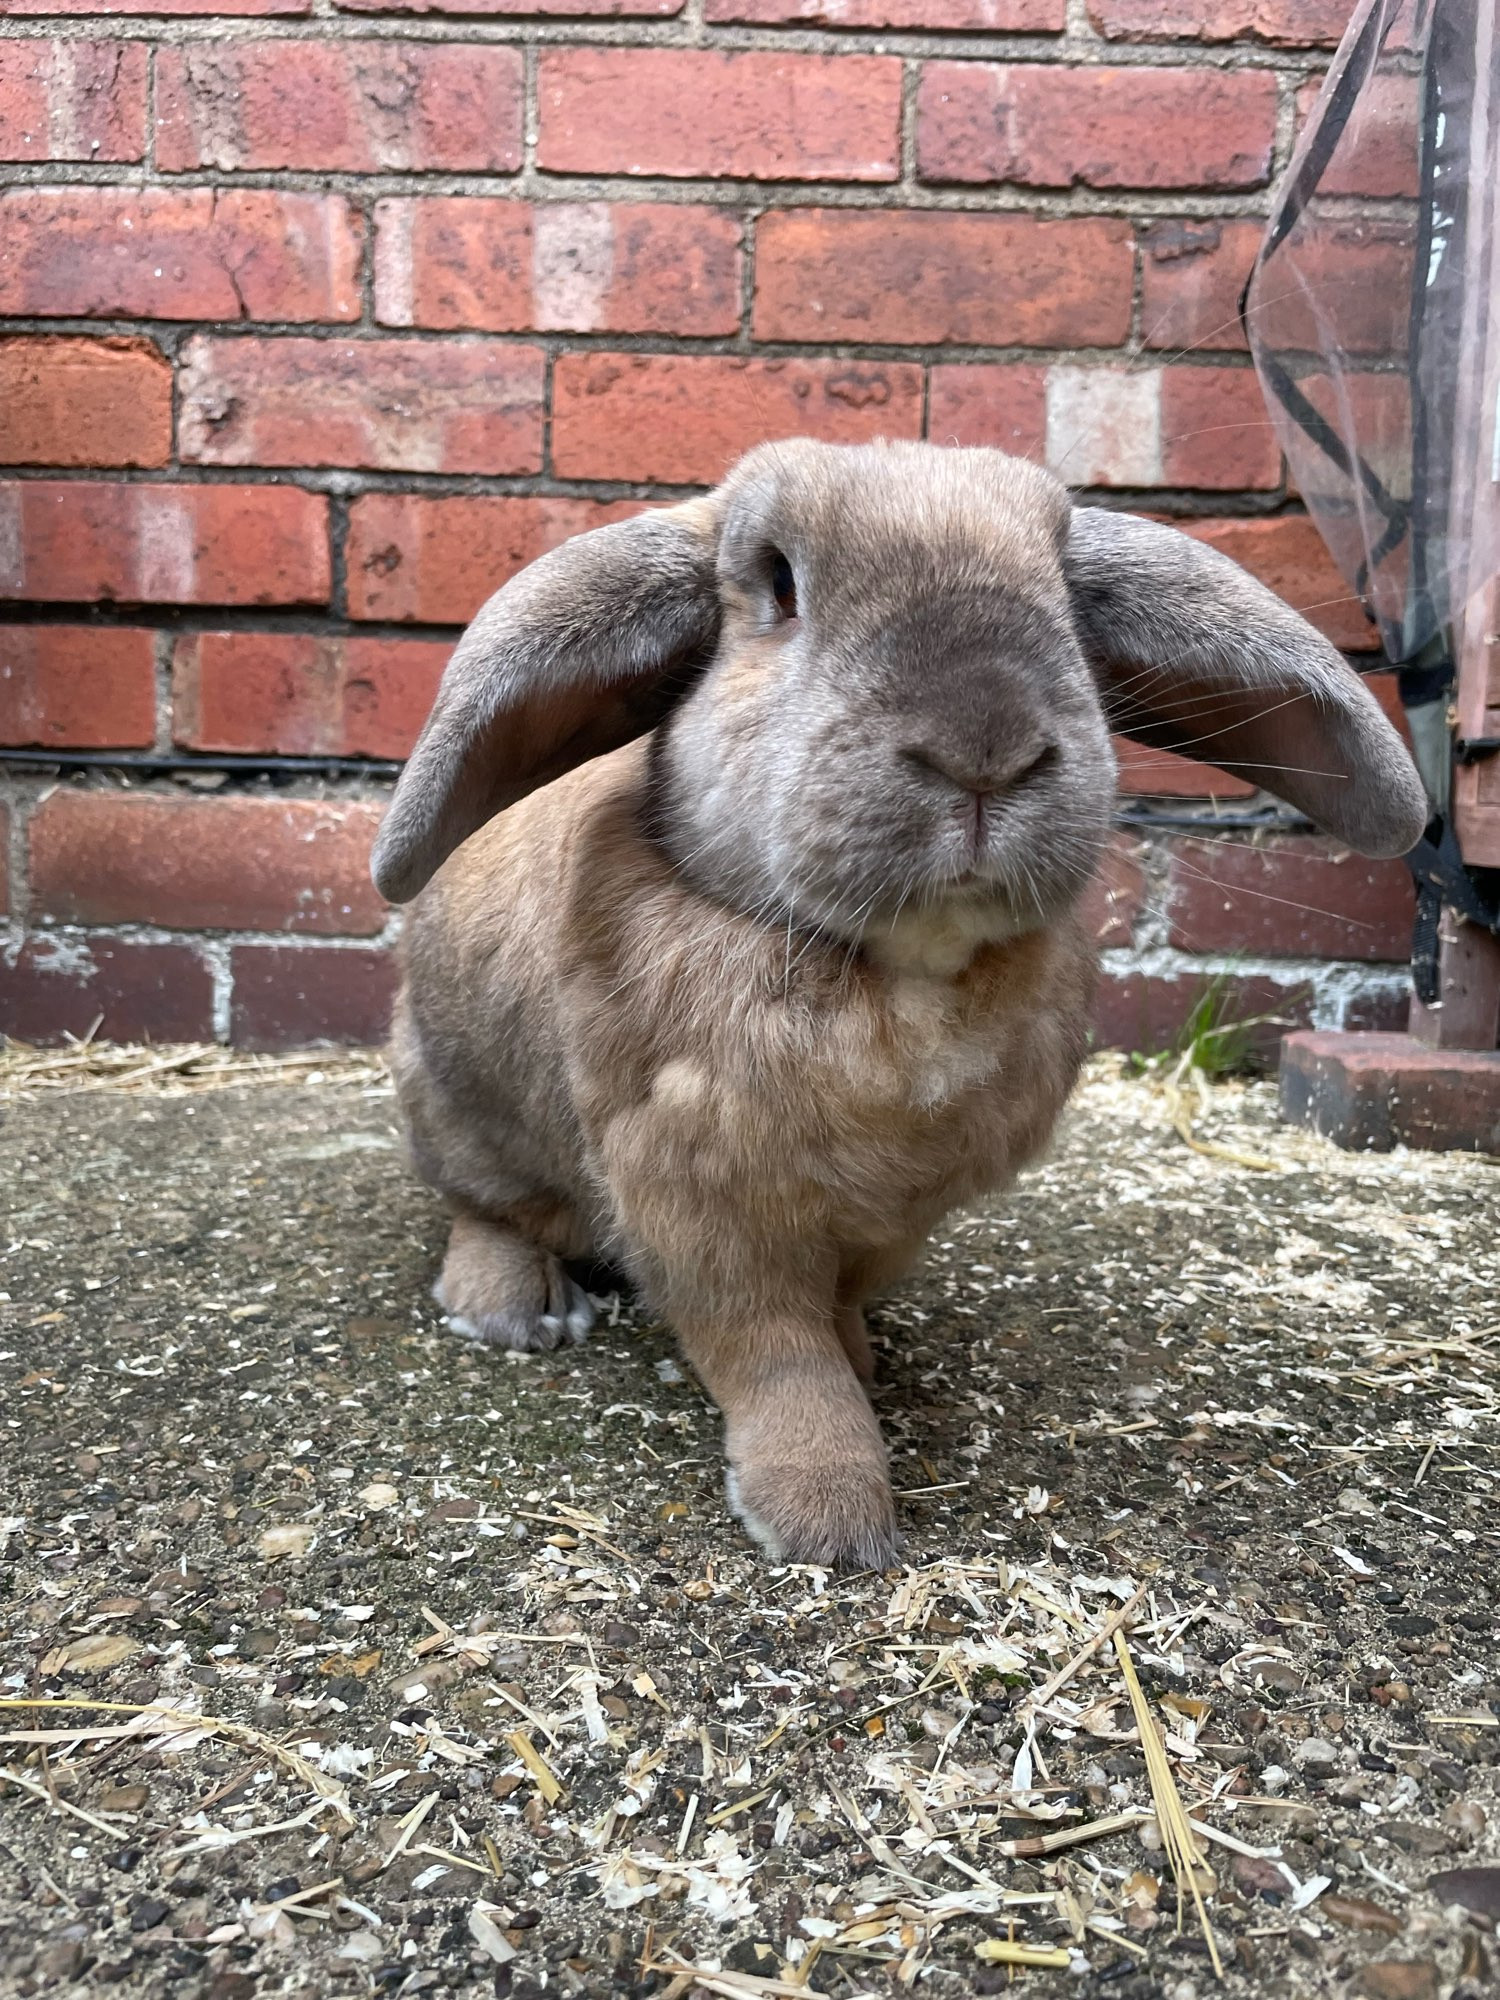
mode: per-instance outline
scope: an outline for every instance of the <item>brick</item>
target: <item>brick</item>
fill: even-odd
[[[95,163],[140,161],[145,155],[146,47],[141,41],[38,38],[0,44],[0,159],[17,162],[72,161]]]
[[[341,197],[295,192],[90,186],[26,187],[0,193],[0,313],[46,316],[138,316],[170,319],[310,321],[350,320],[359,315],[360,218]]]
[[[1161,425],[1162,483],[1168,486],[1207,490],[1276,489],[1282,478],[1281,451],[1257,377],[1249,368],[1185,367],[1164,368],[1161,375]]]
[[[439,342],[391,339],[373,341],[195,336],[184,347],[180,375],[180,450],[185,461],[214,465],[341,466],[443,472],[522,473],[541,468],[544,360],[540,349],[470,339]]]
[[[1240,323],[1238,301],[1265,232],[1261,221],[1175,220],[1153,224],[1142,231],[1142,321],[1144,346],[1151,349],[1245,351],[1248,345]]]
[[[89,924],[148,924],[187,930],[247,930],[369,935],[382,929],[385,909],[368,876],[368,852],[381,812],[376,804],[239,796],[189,799],[60,788],[50,793],[32,813],[28,830],[33,904],[48,920]]]
[[[1383,198],[1414,198],[1418,193],[1417,133],[1419,128],[1417,78],[1386,70],[1368,78],[1361,88],[1355,115],[1349,122],[1318,185],[1319,194]],[[1312,78],[1298,91],[1296,103],[1299,134],[1305,128],[1320,93],[1322,79]]]
[[[446,644],[407,640],[248,632],[205,632],[180,637],[173,653],[173,734],[175,742],[198,751],[405,758],[426,718],[451,647]]]
[[[1357,445],[1361,458],[1393,494],[1403,492],[1411,476],[1412,448],[1411,380],[1406,371],[1357,372],[1341,370],[1336,377],[1320,371],[1301,376],[1299,384],[1310,403],[1328,419],[1335,431]],[[1332,492],[1338,495],[1337,514],[1347,517],[1346,482],[1318,447],[1296,427],[1290,427],[1291,486],[1302,491],[1296,474],[1304,474],[1307,493]],[[1399,574],[1398,619],[1404,599],[1408,552],[1403,542],[1385,572]],[[1357,539],[1360,524],[1347,518],[1347,533]]]
[[[1274,489],[1281,483],[1281,453],[1255,376],[1250,370],[1212,367],[1082,367],[1058,364],[1046,372],[1045,460],[1049,468],[1074,487],[1139,488],[1166,486],[1213,490]]]
[[[1195,1009],[1211,992],[1217,1022],[1243,1025],[1244,1066],[1251,1069],[1272,1068],[1283,1032],[1307,1023],[1315,996],[1313,986],[1304,980],[1285,984],[1257,976],[1203,973],[1149,973],[1105,965],[1096,996],[1093,1033],[1100,1046],[1153,1055],[1176,1047]]]
[[[311,13],[312,0],[0,0],[0,15],[29,16],[124,16],[147,15],[162,17],[229,16],[296,16]]]
[[[1046,463],[1073,487],[1149,487],[1163,483],[1160,371],[1122,368],[1056,366],[1048,370],[1046,384]]]
[[[1347,1149],[1387,1151],[1398,1145],[1424,1149],[1500,1153],[1500,1053],[1436,1049],[1403,1034],[1307,1032],[1289,1035],[1282,1045],[1281,1104],[1283,1116]]]
[[[339,11],[357,13],[375,12],[401,14],[454,13],[477,17],[552,16],[620,18],[639,17],[669,17],[681,13],[686,0],[334,0]]]
[[[1412,1011],[1412,997],[1408,983],[1398,986],[1372,981],[1346,993],[1342,1025],[1349,1032],[1373,1031],[1403,1034],[1407,1031]]]
[[[166,464],[171,450],[171,366],[155,344],[145,339],[45,336],[0,339],[0,463],[15,465],[156,467]]]
[[[80,748],[150,747],[155,738],[155,683],[154,634],[145,630],[59,625],[36,626],[0,625],[0,744]]]
[[[1350,0],[1206,0],[1123,0],[1089,0],[1088,13],[1093,25],[1108,38],[1196,40],[1210,43],[1247,38],[1285,47],[1335,47],[1341,38],[1351,13]]]
[[[1172,798],[1216,798],[1225,800],[1252,796],[1258,787],[1207,764],[1122,737],[1112,739],[1118,765],[1118,790],[1125,796],[1154,796]]]
[[[1187,533],[1212,545],[1244,566],[1294,608],[1304,613],[1338,648],[1352,652],[1376,650],[1379,639],[1311,521],[1307,516],[1284,515],[1266,519],[1234,519],[1185,521],[1177,524]]]
[[[247,485],[123,485],[105,481],[33,481],[0,483],[0,598],[45,601],[233,605],[326,603],[329,594],[328,503],[324,497],[290,488]]]
[[[375,316],[386,325],[469,331],[651,332],[691,336],[734,333],[739,325],[741,281],[740,220],[720,208],[596,202],[533,204],[476,197],[387,200],[376,205]]]
[[[640,512],[639,502],[608,503],[550,496],[449,496],[373,493],[357,497],[351,504],[347,553],[348,601],[352,618],[442,624],[466,623],[490,595],[519,570],[569,537]]]
[[[541,51],[538,64],[539,166],[550,171],[725,179],[891,181],[900,176],[901,62],[890,57],[809,55],[791,52],[587,47]]]
[[[1142,865],[1142,845],[1134,835],[1116,833],[1107,849],[1104,859],[1086,891],[1082,907],[1082,916],[1091,936],[1101,948],[1126,947],[1132,942],[1135,924],[1146,904],[1146,881]]]
[[[968,446],[986,446],[1041,460],[1046,448],[1046,369],[1030,363],[935,364],[929,371],[927,436],[933,441]]]
[[[1260,314],[1259,332],[1281,350],[1318,351],[1332,332],[1347,353],[1379,359],[1404,357],[1407,347],[1414,250],[1409,223],[1359,216],[1320,217],[1267,263],[1263,295],[1252,300],[1252,309]]]
[[[329,170],[514,172],[522,162],[522,54],[517,48],[488,44],[299,39],[188,44],[160,49],[156,64],[157,168],[170,172],[201,168]]]
[[[757,339],[919,344],[939,343],[1036,346],[1118,345],[1129,331],[1134,258],[1129,226],[1119,221],[953,213],[799,209],[768,213],[758,226],[754,328]]]
[[[554,468],[560,477],[658,481],[667,484],[707,484],[718,480],[744,451],[763,441],[808,434],[837,442],[864,442],[876,437],[918,437],[922,420],[921,369],[905,364],[825,359],[774,360],[719,356],[577,353],[560,356],[554,370],[552,447]]]
[[[0,1032],[25,1042],[45,1045],[88,1036],[99,1041],[202,1042],[213,1037],[213,978],[198,948],[186,943],[144,943],[104,937],[59,936],[42,933],[0,950]]]
[[[1066,0],[706,0],[704,18],[709,23],[736,22],[751,24],[809,24],[847,31],[864,28],[889,28],[910,30],[1059,33],[1066,27]]]
[[[1241,952],[1263,957],[1330,958],[1368,961],[1405,960],[1410,953],[1414,900],[1410,874],[1400,861],[1372,861],[1310,838],[1294,837],[1257,843],[1227,838],[1173,840],[1169,876],[1170,942],[1192,952]]]
[[[1101,189],[1238,189],[1264,185],[1271,172],[1277,110],[1277,79],[1267,72],[934,62],[924,65],[919,86],[917,139],[919,176],[926,182],[1008,183],[1063,189],[1078,183]]]
[[[303,945],[235,945],[231,950],[231,1042],[240,1047],[269,1050],[324,1044],[374,1046],[386,1040],[397,981],[394,954],[380,948]]]

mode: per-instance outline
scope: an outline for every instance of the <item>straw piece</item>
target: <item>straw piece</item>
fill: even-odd
[[[1142,1584],[1065,1666],[1061,1669],[1035,1694],[1028,1698],[1026,1708],[1033,1713],[1047,1704],[1088,1660],[1123,1627],[1147,1594],[1149,1585]]]
[[[386,1867],[404,1852],[421,1826],[438,1802],[440,1793],[433,1792],[420,1801],[398,1822],[398,1834],[386,1859]]]
[[[778,2000],[807,2000],[808,1987],[784,1978],[768,1977],[725,1969],[699,1967],[683,1960],[674,1951],[669,1957],[646,1963],[645,1970],[673,1975],[709,1992],[726,1996],[731,2000],[757,2000],[759,1996],[776,1996]],[[875,2000],[866,1989],[862,1989],[847,2000]]]
[[[0,1778],[14,1784],[48,1804],[55,1810],[65,1812],[106,1833],[117,1837],[121,1830],[120,1823],[112,1824],[86,1810],[71,1803],[20,1771],[10,1767],[0,1767]]]
[[[1014,1838],[993,1843],[994,1850],[1009,1858],[1034,1857],[1116,1833],[1139,1823],[1146,1815],[1137,1809],[1067,1828],[1059,1828],[1042,1835]]]
[[[554,1804],[562,1797],[564,1788],[533,1743],[526,1730],[518,1728],[507,1736],[507,1740],[526,1766],[544,1799],[549,1805]]]
[[[1134,1712],[1163,1843],[1178,1886],[1180,1931],[1183,1888],[1189,1889],[1217,1978],[1223,1979],[1223,1966],[1198,1880],[1198,1870],[1207,1871],[1206,1858],[1193,1823],[1188,1818],[1169,1765],[1160,1733],[1142,1689],[1124,1632],[1116,1630],[1114,1643]]]
[[[988,1962],[1023,1968],[1045,1968],[1066,1969],[1071,1961],[1071,1954],[1066,1947],[1035,1945],[1012,1939],[993,1939],[979,1942],[975,1947],[976,1956]]]

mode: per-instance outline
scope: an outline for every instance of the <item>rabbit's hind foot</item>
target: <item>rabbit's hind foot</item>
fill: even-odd
[[[477,1343],[539,1354],[584,1341],[593,1323],[594,1309],[585,1290],[566,1272],[559,1258],[513,1229],[462,1214],[454,1220],[443,1268],[433,1292],[453,1331]]]

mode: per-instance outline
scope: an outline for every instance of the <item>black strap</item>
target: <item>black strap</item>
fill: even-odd
[[[1248,301],[1255,279],[1300,220],[1338,146],[1362,89],[1394,26],[1398,11],[1384,0],[1372,0],[1357,37],[1327,99],[1323,116],[1312,142],[1284,194],[1280,210],[1258,252],[1238,302],[1239,320],[1249,340]],[[1259,351],[1256,361],[1264,381],[1291,418],[1346,478],[1359,484],[1386,524],[1378,543],[1360,564],[1353,581],[1363,600],[1372,571],[1398,547],[1410,528],[1410,506],[1392,495],[1362,455],[1351,453],[1339,433],[1312,403],[1279,359]]]

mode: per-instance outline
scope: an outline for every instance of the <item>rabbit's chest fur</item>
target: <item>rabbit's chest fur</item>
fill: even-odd
[[[1084,1050],[1095,954],[1080,925],[979,946],[956,972],[886,964],[828,942],[772,931],[701,896],[648,841],[625,842],[623,825],[605,816],[596,861],[629,866],[630,880],[599,888],[601,872],[575,873],[581,920],[566,977],[570,1086],[594,1172],[626,1239],[671,1243],[732,1217],[737,1232],[826,1239],[846,1248],[870,1248],[925,1233],[949,1207],[1004,1182],[1042,1147],[1071,1088]]]

